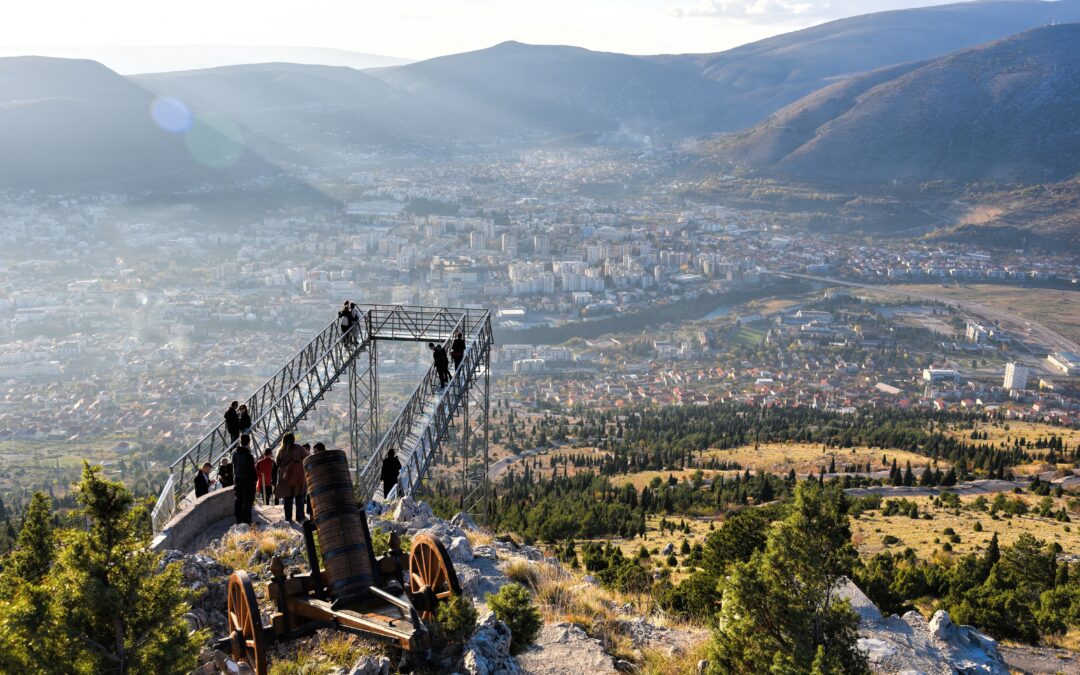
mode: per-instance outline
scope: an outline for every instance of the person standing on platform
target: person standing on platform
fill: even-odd
[[[268,448],[260,458],[255,462],[255,467],[257,478],[256,493],[262,495],[264,504],[271,505],[273,498],[273,488],[275,469],[276,465],[272,455],[272,450]]]
[[[454,362],[455,370],[459,369],[464,356],[466,348],[466,343],[462,332],[458,331],[451,345],[451,356]]]
[[[252,426],[252,419],[250,413],[246,404],[244,405],[240,405],[238,409],[238,415],[239,427],[241,434],[250,434]]]
[[[210,481],[209,476],[212,466],[209,462],[204,463],[194,480],[195,492],[195,497],[198,498],[207,494],[210,490]]]
[[[351,327],[351,339],[353,344],[355,345],[359,343],[362,314],[358,306],[354,303],[350,303]]]
[[[306,483],[303,467],[303,461],[307,455],[305,449],[296,443],[294,433],[286,433],[282,438],[282,442],[276,460],[279,467],[279,474],[275,492],[277,496],[283,499],[284,505],[284,513],[286,522],[292,522],[295,505],[297,521],[304,521],[304,516],[306,493]]]
[[[397,485],[399,476],[402,466],[398,458],[394,449],[390,448],[382,464],[381,473],[381,477],[383,484],[383,494],[385,500],[393,488]]]
[[[230,445],[235,444],[239,437],[241,432],[240,420],[238,412],[239,401],[233,401],[224,415],[226,430],[230,437],[231,441]]]
[[[352,334],[351,330],[352,324],[352,315],[348,300],[345,301],[342,308],[337,314],[338,325],[346,345],[350,345],[352,341]]]
[[[256,493],[257,479],[255,461],[250,448],[250,436],[244,433],[240,438],[239,444],[233,453],[232,461],[234,477],[234,512],[237,523],[243,523],[252,524],[252,509]]]
[[[230,457],[226,455],[220,461],[218,469],[218,481],[221,488],[231,487],[234,483],[234,478],[233,467],[230,461]]]

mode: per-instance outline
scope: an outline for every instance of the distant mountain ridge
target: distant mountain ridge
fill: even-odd
[[[275,46],[257,47],[226,45],[123,46],[36,47],[29,51],[0,46],[0,57],[8,56],[31,55],[58,58],[94,60],[121,74],[159,73],[210,68],[232,65],[277,62],[345,67],[361,69],[394,66],[409,63],[410,59],[337,49],[304,47]]]
[[[1067,179],[1080,171],[1080,23],[1052,25],[924,62],[891,67],[849,79],[812,94],[788,106],[747,132],[713,142],[709,151],[718,158],[759,171],[809,181],[854,183],[925,182],[937,180],[1044,183]]]
[[[769,38],[714,54],[652,57],[669,63],[690,61],[700,68],[705,77],[721,86],[726,106],[714,123],[716,131],[731,131],[751,126],[782,107],[843,78],[902,63],[925,60],[1048,24],[1080,21],[1080,0],[982,0],[860,15]]]
[[[832,99],[860,96],[890,68],[901,74],[911,63],[1055,20],[1080,19],[1080,0],[990,0],[853,17],[765,40],[714,55],[634,56],[562,46],[539,46],[507,41],[491,48],[402,65],[369,69],[283,63],[264,63],[124,77],[83,60],[0,58],[0,177],[9,186],[107,185],[112,181],[168,188],[202,178],[207,167],[193,162],[184,139],[157,127],[149,116],[155,97],[173,97],[185,103],[199,119],[224,118],[245,140],[245,154],[226,171],[231,175],[265,175],[279,172],[275,164],[302,168],[339,160],[341,150],[410,145],[526,144],[559,140],[643,145],[746,128],[805,95],[835,83]],[[763,166],[775,161],[781,145],[745,146]],[[802,124],[829,120],[828,107],[805,108]],[[789,133],[783,143],[795,142]]]

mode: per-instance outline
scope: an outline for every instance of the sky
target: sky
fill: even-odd
[[[4,0],[4,18],[0,25],[0,52],[46,53],[50,47],[238,45],[247,46],[297,46],[339,49],[415,59],[482,48],[507,40],[539,44],[569,44],[596,50],[641,54],[720,51],[744,43],[837,18],[876,11],[947,3],[932,0],[357,0]]]

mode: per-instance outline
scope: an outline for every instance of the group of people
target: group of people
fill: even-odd
[[[431,342],[427,344],[432,353],[433,363],[439,378],[441,387],[445,387],[451,379],[451,374],[449,368],[450,359],[453,360],[455,371],[459,368],[464,358],[466,343],[462,332],[458,330],[452,342],[449,357],[444,346]]]
[[[337,315],[337,321],[346,345],[355,346],[359,339],[360,325],[362,314],[360,310],[356,304],[346,300]]]
[[[292,522],[295,512],[296,520],[302,521],[306,513],[311,514],[302,462],[310,454],[325,451],[324,443],[298,445],[294,433],[286,433],[276,454],[268,447],[257,460],[250,433],[239,433],[233,452],[222,458],[218,466],[216,481],[211,479],[212,465],[208,462],[204,463],[194,480],[195,498],[208,494],[215,486],[221,488],[234,488],[234,513],[237,523],[251,523],[253,507],[257,497],[261,496],[265,505],[282,503],[286,522]],[[228,412],[237,413],[237,405],[235,401]],[[228,429],[230,415],[227,411],[226,417]]]

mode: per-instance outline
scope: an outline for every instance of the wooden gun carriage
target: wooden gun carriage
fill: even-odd
[[[397,534],[392,534],[388,554],[375,558],[365,511],[356,503],[345,452],[330,450],[310,455],[303,464],[314,517],[303,525],[310,572],[286,574],[284,562],[276,555],[270,564],[272,578],[267,587],[267,596],[275,605],[268,625],[264,625],[251,578],[244,570],[230,575],[227,598],[228,637],[221,642],[237,661],[247,663],[259,675],[267,673],[266,648],[271,642],[295,638],[325,627],[365,636],[397,647],[411,663],[423,662],[430,655],[431,637],[426,623],[433,620],[439,603],[462,592],[446,548],[435,538],[422,533],[413,538],[407,561]]]

